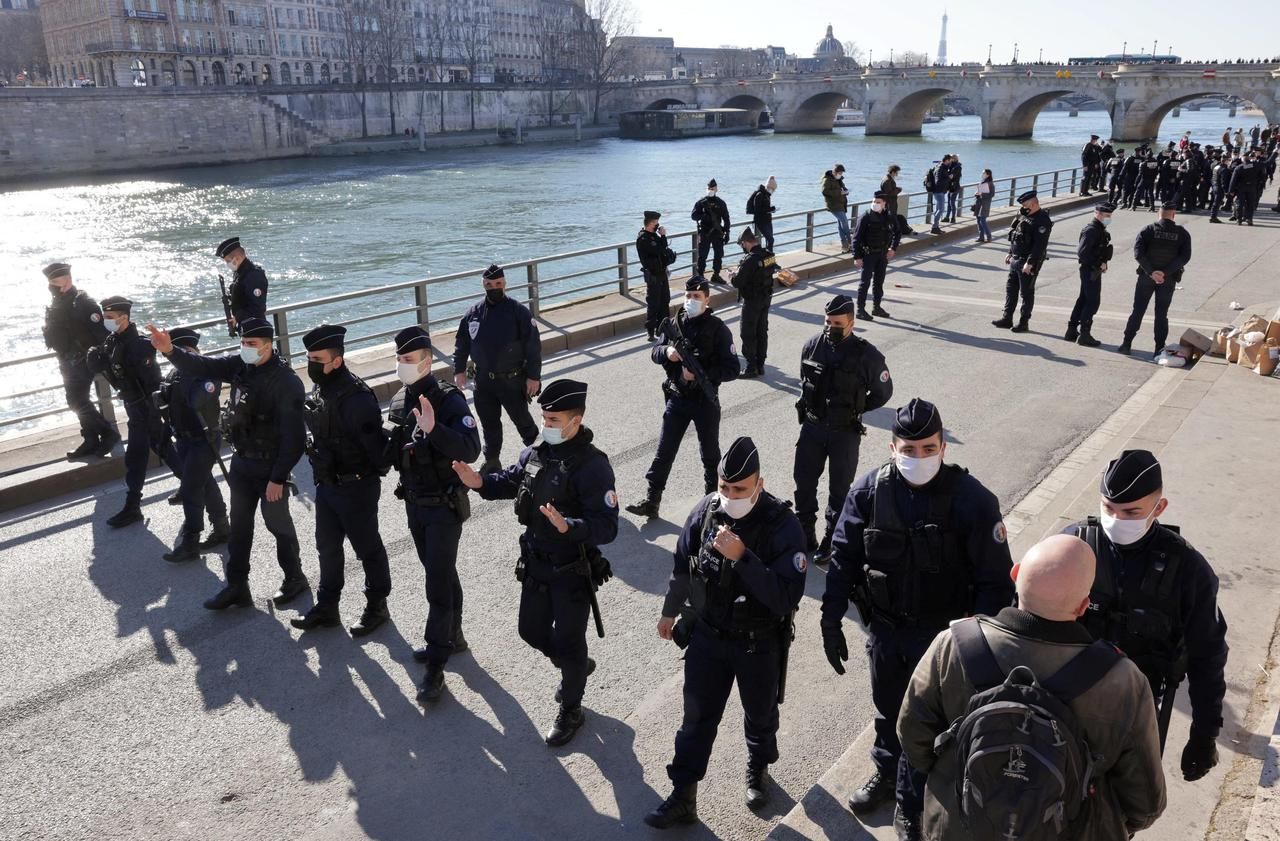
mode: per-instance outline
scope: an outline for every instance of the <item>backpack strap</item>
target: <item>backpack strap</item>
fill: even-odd
[[[1076,527],[1076,535],[1085,542],[1094,554],[1098,568],[1092,588],[1092,594],[1098,596],[1109,610],[1117,595],[1116,579],[1120,573],[1109,553],[1104,554],[1103,550],[1102,531],[1099,518],[1091,515],[1087,517],[1084,523]]]
[[[1042,682],[1042,686],[1056,697],[1065,703],[1069,703],[1089,689],[1104,677],[1122,657],[1118,650],[1108,643],[1100,640],[1094,642],[1066,664],[1048,679]]]
[[[952,623],[951,632],[957,646],[963,671],[975,690],[981,691],[1002,684],[1007,677],[997,661],[976,617],[971,617]]]

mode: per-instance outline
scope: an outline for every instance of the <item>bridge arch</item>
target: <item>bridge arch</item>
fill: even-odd
[[[774,115],[775,121],[775,132],[829,132],[833,130],[836,112],[846,100],[860,104],[862,100],[861,92],[852,92],[845,90],[831,90],[809,95],[790,107],[784,103]]]
[[[1209,96],[1235,96],[1252,103],[1263,111],[1269,123],[1280,121],[1280,109],[1277,105],[1277,98],[1269,91],[1241,89],[1233,89],[1230,85],[1205,89],[1193,90],[1187,89],[1162,91],[1155,95],[1130,101],[1120,98],[1113,121],[1116,127],[1113,133],[1117,139],[1127,141],[1143,141],[1157,139],[1161,125],[1167,115],[1175,108],[1187,102]]]
[[[929,110],[945,96],[960,92],[952,87],[930,86],[899,96],[869,98],[864,108],[866,119],[866,135],[916,135],[921,133],[924,119]]]
[[[752,114],[753,121],[758,125],[762,113],[769,108],[767,103],[758,96],[744,93],[733,96],[722,102],[719,107],[741,109],[748,111]]]
[[[1083,95],[1100,102],[1107,107],[1109,116],[1113,116],[1114,100],[1104,92],[1076,86],[1066,87],[1053,87],[1032,92],[1028,95],[1002,100],[989,100],[981,102],[981,112],[984,138],[1018,139],[1032,137],[1035,122],[1042,110],[1055,100],[1068,96]]]

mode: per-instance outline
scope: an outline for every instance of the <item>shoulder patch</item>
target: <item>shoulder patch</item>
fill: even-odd
[[[729,346],[731,354],[736,356],[737,354],[736,348],[735,344],[731,341]]]
[[[254,297],[259,297],[263,294],[263,290],[260,288],[254,288],[253,293]]]
[[[1047,231],[1047,227],[1042,225],[1038,227],[1039,232],[1043,233]]]
[[[472,415],[468,414],[462,418],[462,423],[466,428],[472,429],[476,427],[476,423]]]
[[[886,383],[890,381],[890,372],[886,369],[881,372],[879,379],[882,383]]]
[[[209,393],[215,393],[215,388],[214,383],[210,381],[206,381],[204,384],[204,389]]]
[[[793,565],[797,572],[804,573],[807,569],[808,563],[808,559],[805,553],[801,552],[796,552],[793,557]]]
[[[476,339],[480,326],[480,323],[478,319],[473,319],[468,322],[468,331],[471,339]]]
[[[90,320],[96,323],[101,321],[101,314],[95,312],[90,315]]]
[[[604,501],[607,507],[612,508],[617,508],[618,504],[618,500],[616,492],[614,489],[609,489],[604,495]]]
[[[1000,521],[993,527],[992,534],[993,541],[998,544],[1004,544],[1007,539],[1007,530],[1004,523]]]

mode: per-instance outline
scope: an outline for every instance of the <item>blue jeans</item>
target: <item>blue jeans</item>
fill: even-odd
[[[980,237],[987,239],[991,239],[992,237],[990,229],[987,222],[987,216],[984,215],[975,217]]]
[[[849,247],[851,240],[851,236],[847,211],[829,211],[836,221],[838,227],[840,239],[842,247]]]
[[[933,206],[932,221],[932,227],[938,227],[941,219],[947,206],[947,200],[948,194],[945,190],[932,193]]]
[[[954,220],[957,216],[960,193],[957,191],[947,193],[947,207],[946,214],[948,218]]]

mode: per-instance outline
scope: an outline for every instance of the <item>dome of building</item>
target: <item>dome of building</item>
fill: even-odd
[[[814,54],[814,58],[832,59],[844,57],[845,53],[842,44],[834,37],[832,26],[828,25],[825,38],[820,41],[815,49]]]

